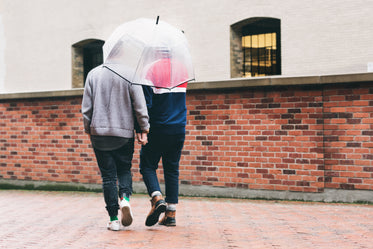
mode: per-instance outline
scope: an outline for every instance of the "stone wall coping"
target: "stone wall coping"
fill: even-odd
[[[83,88],[76,88],[78,89],[64,90],[44,91],[32,92],[28,92],[10,93],[6,93],[0,94],[0,100],[13,99],[25,99],[42,98],[46,98],[65,97],[82,96],[84,91]]]
[[[373,81],[373,73],[357,73],[355,74],[324,75],[318,76],[291,76],[293,77],[283,76],[260,77],[254,78],[236,78],[227,80],[217,81],[189,82],[188,87],[188,91],[211,90],[219,90],[241,88],[261,87],[268,86],[278,86],[301,85],[309,85],[332,84],[354,83],[371,82]],[[82,96],[84,89],[82,88],[75,88],[77,89],[46,91],[27,92],[7,93],[0,93],[0,100],[14,99],[48,98]]]

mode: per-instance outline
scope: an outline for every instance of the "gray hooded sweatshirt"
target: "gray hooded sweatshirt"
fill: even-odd
[[[127,138],[133,138],[134,134],[135,122],[137,121],[139,132],[149,130],[149,118],[142,87],[138,85],[133,85],[101,65],[89,71],[87,76],[82,103],[82,112],[85,132],[92,135],[107,136],[113,136]]]

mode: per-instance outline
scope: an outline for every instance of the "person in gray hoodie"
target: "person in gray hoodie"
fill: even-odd
[[[134,150],[135,130],[138,142],[144,146],[147,142],[147,134],[149,130],[149,117],[143,91],[141,86],[132,84],[114,73],[102,65],[100,65],[89,72],[86,79],[82,103],[82,112],[85,132],[89,134],[92,146],[94,150],[98,166],[101,173],[104,198],[106,205],[106,209],[110,217],[107,228],[115,231],[120,230],[120,224],[118,218],[118,209],[121,209],[122,215],[121,222],[123,226],[129,226],[132,222],[133,218],[129,202],[129,199],[132,193],[132,176],[131,172],[132,160]],[[118,194],[121,202],[118,205]]]

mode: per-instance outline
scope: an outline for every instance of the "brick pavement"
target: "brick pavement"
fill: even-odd
[[[354,248],[373,248],[373,205],[336,204],[264,201],[205,198],[181,198],[177,213],[177,226],[173,228],[156,225],[148,228],[144,224],[150,205],[148,197],[144,195],[134,195],[131,200],[134,216],[134,221],[132,225],[117,232],[108,231],[106,227],[107,217],[103,201],[102,194],[74,192],[57,192],[0,190],[0,248]]]

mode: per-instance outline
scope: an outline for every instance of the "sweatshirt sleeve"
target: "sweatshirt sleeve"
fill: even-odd
[[[89,79],[89,77],[87,77],[86,84],[85,84],[81,110],[82,111],[84,127],[84,131],[89,134],[90,134],[90,126],[92,117],[93,109],[92,89],[91,86]]]
[[[135,126],[136,130],[140,129],[142,131],[149,131],[150,126],[149,123],[149,118],[145,99],[143,91],[141,86],[139,85],[131,85],[130,88],[130,94],[132,101],[133,110],[136,118],[135,122]]]

